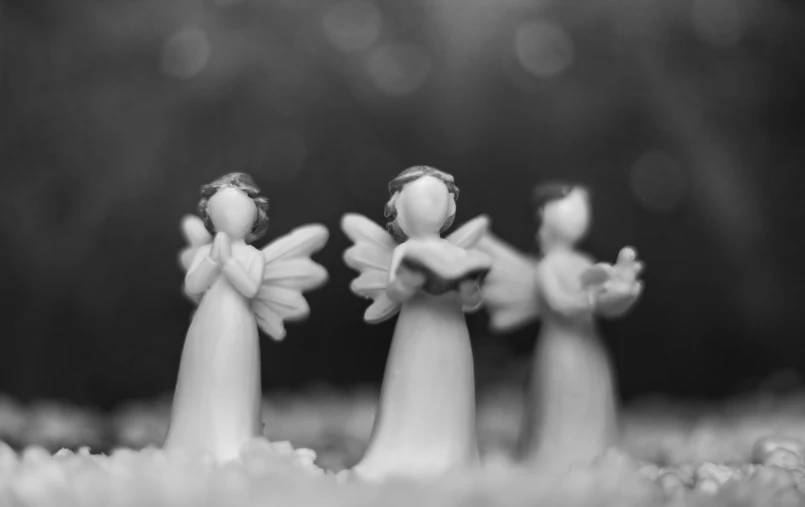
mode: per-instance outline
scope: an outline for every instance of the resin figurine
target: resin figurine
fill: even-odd
[[[219,461],[237,458],[242,445],[251,439],[263,435],[260,355],[258,327],[277,341],[285,337],[284,321],[304,319],[310,310],[302,293],[322,285],[327,279],[327,270],[310,259],[310,255],[323,247],[329,237],[325,226],[315,224],[298,228],[260,250],[248,244],[262,237],[268,226],[268,199],[259,195],[259,189],[247,174],[231,173],[203,187],[198,217],[186,217],[181,225],[189,246],[180,253],[180,261],[187,271],[185,282],[186,293],[199,305],[193,316],[185,341],[165,448],[210,453]]]
[[[511,330],[539,318],[542,324],[536,347],[526,400],[519,448],[525,461],[559,470],[577,464],[587,464],[616,443],[617,435],[616,404],[613,377],[608,356],[596,333],[595,316],[616,317],[624,315],[638,299],[642,291],[642,284],[637,278],[643,267],[632,248],[623,248],[615,265],[593,263],[589,257],[577,251],[576,246],[587,232],[590,221],[590,205],[588,192],[580,186],[553,184],[539,187],[535,195],[540,257],[531,257],[519,252],[491,234],[487,234],[477,243],[477,248],[493,257],[493,266],[483,289],[484,304],[490,314],[492,329],[499,331]]]
[[[481,216],[469,222],[444,240],[441,235],[454,221],[459,191],[451,175],[426,166],[417,166],[405,170],[389,184],[390,197],[385,210],[390,234],[364,216],[349,213],[342,219],[342,230],[355,243],[344,254],[345,264],[361,273],[350,285],[354,294],[374,300],[363,316],[368,323],[380,323],[399,314],[387,363],[379,405],[368,449],[350,474],[364,480],[382,480],[393,476],[430,477],[477,464],[479,460],[476,433],[473,359],[464,313],[481,307],[481,283],[491,267],[491,257],[470,249],[486,231],[488,220]]]

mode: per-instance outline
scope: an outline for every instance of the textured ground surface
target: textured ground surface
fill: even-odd
[[[556,478],[519,468],[509,458],[519,419],[519,395],[510,391],[493,392],[479,398],[479,436],[486,466],[476,473],[448,478],[432,484],[340,485],[332,473],[351,465],[360,457],[371,429],[376,393],[369,391],[345,395],[322,392],[293,396],[274,396],[264,409],[269,441],[255,441],[245,449],[241,462],[220,467],[194,457],[168,456],[156,449],[166,431],[168,405],[165,401],[127,406],[110,418],[76,408],[50,404],[22,407],[8,399],[0,400],[0,436],[8,445],[0,443],[0,506],[87,506],[270,505],[467,505],[588,505],[593,506],[708,505],[805,506],[805,468],[802,445],[805,440],[805,394],[758,398],[719,406],[679,406],[657,402],[639,405],[625,414],[624,453],[611,453],[593,467],[576,470]]]

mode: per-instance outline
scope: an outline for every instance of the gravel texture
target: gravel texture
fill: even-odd
[[[336,473],[358,461],[371,430],[377,393],[371,390],[340,393],[317,391],[294,395],[274,395],[265,403],[266,438],[245,445],[240,462],[217,466],[207,457],[164,453],[158,449],[167,429],[168,399],[128,405],[109,415],[51,403],[22,406],[7,398],[0,401],[0,506],[175,506],[328,505],[508,506],[531,505],[572,506],[805,506],[805,394],[756,397],[720,405],[693,406],[656,401],[639,404],[625,412],[623,446],[589,467],[579,468],[558,476],[517,466],[510,457],[518,430],[520,398],[518,392],[503,389],[479,396],[479,436],[485,467],[428,483],[396,482],[380,485],[342,484]]]

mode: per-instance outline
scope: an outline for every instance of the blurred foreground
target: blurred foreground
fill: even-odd
[[[264,415],[269,440],[257,440],[245,446],[240,462],[218,466],[200,456],[165,455],[157,448],[166,431],[169,405],[165,402],[131,405],[107,419],[72,406],[42,405],[23,408],[7,399],[0,402],[0,437],[24,451],[19,454],[0,442],[0,504],[24,507],[157,506],[203,505],[237,507],[279,502],[288,506],[424,505],[441,507],[455,505],[522,506],[539,504],[600,507],[703,506],[739,505],[792,507],[805,505],[805,392],[781,396],[759,396],[719,406],[688,406],[659,402],[647,403],[626,413],[624,451],[630,455],[612,452],[591,467],[577,469],[556,478],[518,467],[509,459],[519,420],[520,395],[510,390],[487,392],[479,401],[479,436],[485,463],[480,471],[448,477],[432,483],[393,482],[385,485],[340,484],[333,472],[355,464],[368,440],[378,393],[368,390],[345,394],[324,391],[277,397],[266,403]],[[49,454],[65,445],[75,451],[61,450],[53,457]]]

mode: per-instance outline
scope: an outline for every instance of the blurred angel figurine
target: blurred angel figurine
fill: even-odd
[[[624,315],[638,299],[642,291],[642,284],[637,278],[643,267],[632,248],[621,249],[616,265],[594,264],[590,258],[574,249],[589,229],[590,217],[589,193],[579,185],[549,184],[537,188],[535,196],[538,225],[537,239],[541,252],[539,259],[524,255],[491,234],[484,235],[476,247],[493,258],[493,266],[483,290],[484,303],[490,314],[492,329],[499,331],[510,330],[540,318],[542,323],[528,389],[521,432],[520,449],[524,460],[558,470],[577,464],[588,464],[614,444],[617,438],[616,405],[613,380],[608,357],[597,335],[594,316],[617,317]]]
[[[470,249],[485,232],[489,220],[481,216],[469,222],[445,239],[440,236],[453,223],[459,191],[451,175],[427,166],[417,166],[405,170],[389,184],[390,197],[385,210],[390,234],[365,216],[350,214],[343,216],[342,229],[354,243],[344,254],[345,264],[361,273],[350,285],[354,294],[374,300],[363,316],[368,323],[380,323],[399,313],[388,360],[378,409],[368,449],[351,473],[362,479],[381,480],[392,476],[429,477],[478,463],[478,455],[475,421],[475,397],[473,359],[464,313],[481,307],[480,283],[491,268],[491,259],[485,254]]]
[[[268,226],[268,199],[259,195],[259,189],[247,174],[232,172],[201,188],[200,217],[190,216],[184,218],[182,228],[189,245],[180,255],[180,261],[186,270],[185,291],[199,305],[193,317],[185,341],[165,448],[209,452],[220,461],[237,458],[244,442],[263,435],[261,378],[258,327],[276,341],[285,337],[284,320],[300,320],[308,315],[309,308],[302,292],[318,287],[326,281],[328,273],[309,256],[323,247],[328,237],[327,228],[317,224],[300,227],[260,250],[248,244],[262,237]]]

